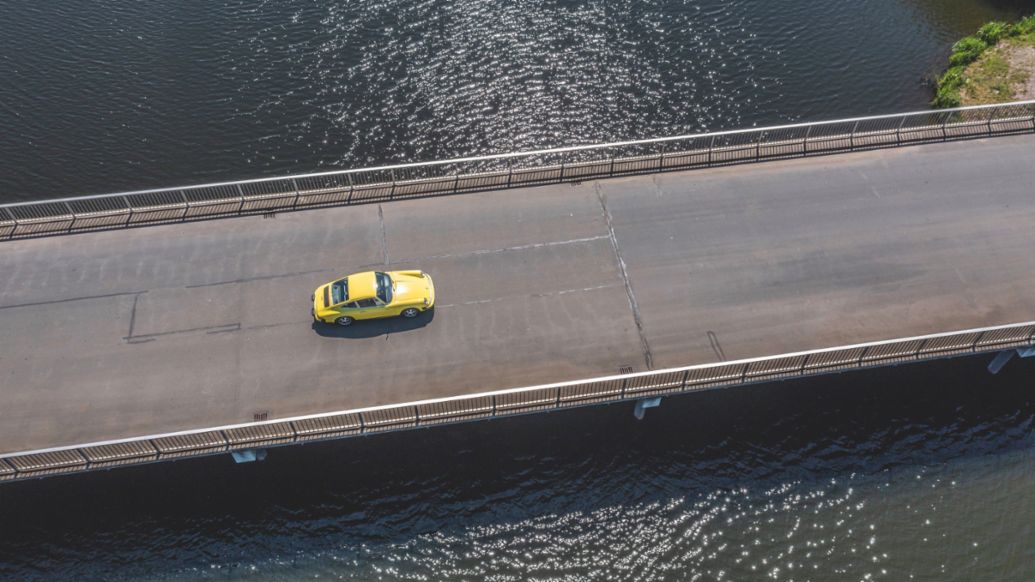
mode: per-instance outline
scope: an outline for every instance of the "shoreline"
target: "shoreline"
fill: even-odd
[[[937,79],[935,96],[931,103],[936,109],[1035,99],[1035,13],[1014,23],[994,22],[985,23],[974,35],[965,37],[954,44],[949,59],[949,68]]]

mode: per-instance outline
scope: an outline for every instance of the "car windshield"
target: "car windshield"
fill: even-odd
[[[348,299],[348,289],[347,278],[334,282],[331,286],[331,304],[335,305],[345,301]]]
[[[386,273],[380,272],[375,273],[377,285],[377,297],[386,304],[390,304],[392,300],[392,282],[390,277]]]

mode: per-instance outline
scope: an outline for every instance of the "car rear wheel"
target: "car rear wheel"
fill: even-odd
[[[335,323],[340,326],[350,326],[355,320],[351,317],[347,316],[343,316],[336,319]]]
[[[411,307],[405,309],[401,312],[401,316],[407,318],[415,318],[420,312],[417,308]]]

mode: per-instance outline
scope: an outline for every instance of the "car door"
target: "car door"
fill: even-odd
[[[379,309],[377,303],[374,299],[362,299],[353,303],[355,306],[351,313],[345,313],[357,320],[366,319],[371,319],[384,316],[378,313]]]
[[[360,319],[359,314],[359,310],[355,301],[352,302],[347,302],[337,307],[337,310],[341,316],[346,316],[351,317],[354,319]]]
[[[393,312],[392,308],[379,298],[373,298],[374,306],[370,308],[372,318],[390,317],[391,316],[398,315],[398,312]]]
[[[396,305],[387,304],[379,298],[375,298],[377,305],[376,310],[379,314],[378,317],[390,317],[400,315],[401,308]]]

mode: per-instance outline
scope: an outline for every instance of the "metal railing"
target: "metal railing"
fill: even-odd
[[[429,400],[163,434],[0,455],[0,481],[22,479],[125,465],[157,462],[180,457],[218,454],[243,449],[253,449],[461,422],[693,392],[888,365],[1023,348],[1035,347],[1035,321],[1023,323],[898,339],[734,361],[604,377]]]
[[[918,112],[680,136],[410,164],[239,181],[0,205],[0,240],[252,214],[267,213],[557,183],[644,173],[680,170],[887,147],[1035,131],[1035,100],[1003,104]]]

